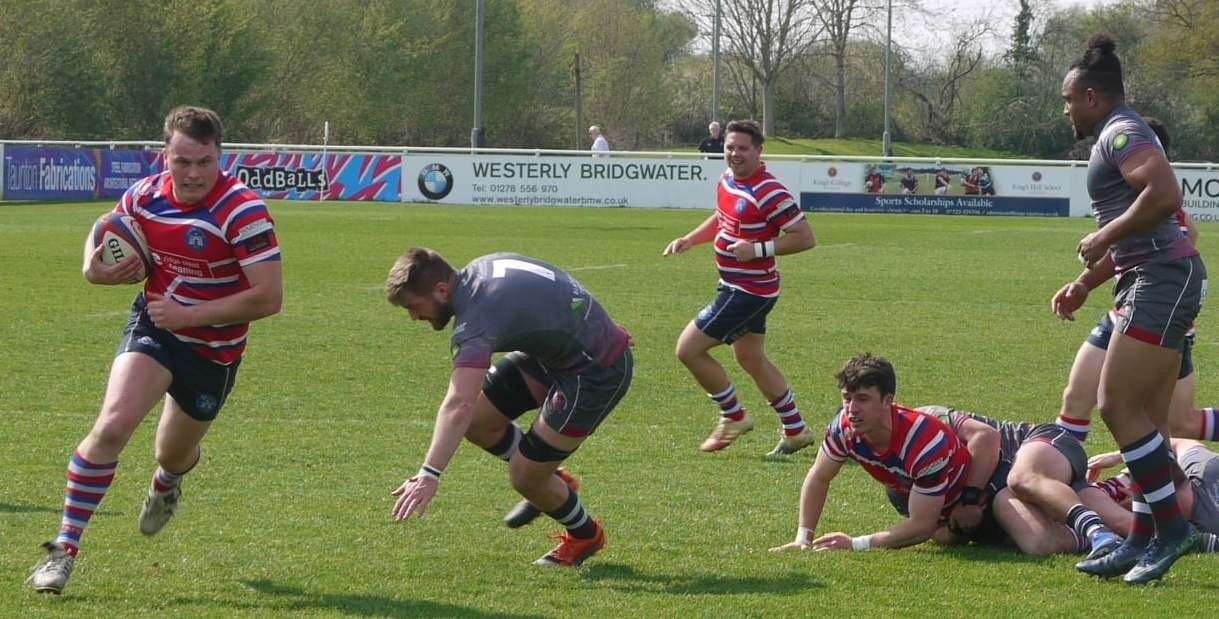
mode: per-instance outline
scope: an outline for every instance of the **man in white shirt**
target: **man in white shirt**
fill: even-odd
[[[599,126],[594,125],[589,128],[589,134],[593,141],[591,149],[594,157],[601,157],[608,156],[601,153],[607,153],[610,149],[608,142],[602,133]]]

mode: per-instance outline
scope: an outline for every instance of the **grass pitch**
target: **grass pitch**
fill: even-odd
[[[772,555],[765,550],[794,536],[799,487],[816,449],[777,463],[762,460],[777,438],[777,419],[724,349],[719,351],[761,427],[722,454],[700,454],[696,447],[715,422],[715,410],[671,353],[679,331],[714,294],[715,274],[709,249],[662,259],[661,248],[706,217],[706,211],[431,207],[399,204],[274,203],[284,257],[286,297],[282,315],[256,323],[234,393],[206,441],[203,465],[186,479],[182,511],[160,536],[142,538],[135,521],[152,469],[153,415],[125,451],[113,486],[84,536],[80,562],[64,597],[38,596],[21,584],[43,541],[57,531],[66,459],[95,418],[116,340],[136,287],[91,287],[78,275],[81,239],[107,204],[9,204],[0,205],[0,342],[0,470],[0,616],[265,615],[484,617],[489,616],[1016,616],[1210,616],[1219,558],[1183,558],[1163,586],[1141,589],[1089,579],[1071,570],[1076,557],[1026,558],[1012,550],[975,548]],[[785,294],[771,317],[769,350],[792,384],[806,420],[820,432],[837,406],[833,374],[845,359],[861,350],[887,355],[898,367],[900,402],[948,404],[1004,418],[1051,421],[1075,350],[1111,299],[1107,289],[1095,292],[1077,323],[1060,322],[1048,312],[1049,295],[1076,273],[1075,244],[1093,226],[1088,220],[876,215],[815,215],[816,250],[781,260]],[[380,289],[393,258],[415,243],[436,248],[456,264],[495,250],[517,251],[547,259],[574,272],[635,337],[638,374],[628,397],[569,464],[582,479],[585,504],[607,524],[609,547],[578,570],[541,570],[529,564],[552,546],[549,520],[511,532],[499,520],[515,500],[501,462],[468,445],[461,448],[424,520],[400,524],[390,521],[391,490],[418,469],[449,374],[448,338],[387,304]],[[880,487],[855,466],[836,479],[819,532],[871,533],[896,521]],[[1218,399],[1213,313],[1202,313],[1196,350],[1200,403]],[[1114,447],[1098,417],[1089,451]],[[1219,234],[1202,229],[1203,255],[1219,247]]]

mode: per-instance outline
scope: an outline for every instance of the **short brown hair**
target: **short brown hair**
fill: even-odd
[[[453,268],[435,251],[427,248],[416,247],[408,250],[396,260],[389,273],[385,288],[387,299],[390,303],[397,306],[401,305],[401,295],[404,290],[413,295],[421,296],[429,293],[437,283],[450,280],[454,273]]]
[[[874,356],[870,353],[863,353],[850,359],[836,375],[839,388],[849,391],[856,391],[870,387],[877,387],[882,396],[895,394],[896,388],[896,377],[894,368],[888,360],[882,357]]]
[[[175,131],[179,132],[201,143],[214,143],[219,149],[223,135],[223,124],[216,112],[206,108],[185,105],[176,107],[170,111],[165,120],[163,128],[163,135],[165,142],[169,143]]]
[[[725,136],[729,133],[736,132],[745,133],[751,136],[751,141],[754,146],[759,147],[763,145],[765,140],[762,130],[756,121],[752,120],[734,120],[729,122],[725,130]]]

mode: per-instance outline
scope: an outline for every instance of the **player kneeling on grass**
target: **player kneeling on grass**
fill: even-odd
[[[864,355],[851,359],[838,375],[844,406],[828,427],[821,452],[806,478],[801,494],[800,521],[796,541],[771,550],[812,548],[816,550],[909,546],[933,537],[939,543],[958,543],[971,540],[998,542],[1010,536],[1024,551],[1039,554],[1080,550],[1091,546],[1110,550],[1121,541],[1103,527],[1096,515],[1082,507],[1068,484],[1083,477],[1084,454],[1077,441],[1052,424],[1037,426],[1001,422],[939,406],[910,409],[893,404],[896,381],[892,366],[882,358]],[[853,538],[838,532],[812,539],[832,480],[848,457],[857,461],[887,489],[891,502],[908,520],[873,535]],[[1072,495],[1063,512],[1079,535],[1050,521],[1038,508],[1041,504],[1059,506],[1063,496],[1059,489]],[[1011,470],[1022,485],[1018,497],[1007,486]]]
[[[588,515],[578,496],[574,479],[559,468],[599,425],[627,392],[635,370],[628,333],[614,322],[594,297],[570,275],[544,261],[506,252],[478,258],[457,272],[436,252],[425,248],[412,248],[394,263],[386,284],[387,300],[440,331],[452,320],[453,368],[447,393],[439,409],[431,443],[420,471],[392,493],[398,497],[392,513],[397,521],[422,514],[438,489],[440,476],[458,448],[463,437],[508,463],[510,482],[525,499],[506,519],[510,527],[522,526],[543,512],[565,527],[558,546],[535,562],[543,566],[577,566],[604,547],[606,536],[601,523]],[[539,419],[524,435],[513,421],[526,411],[541,407]],[[509,352],[492,366],[494,352]]]
[[[935,417],[895,404],[896,377],[892,365],[883,358],[864,353],[849,360],[837,376],[843,402],[841,410],[830,422],[819,454],[807,475],[801,491],[799,527],[795,541],[771,550],[801,549],[832,550],[882,548],[899,548],[920,543],[931,538],[957,507],[967,486],[977,491],[993,473],[994,465],[978,467],[971,472],[971,454],[949,427]],[[826,501],[830,484],[848,459],[854,459],[875,479],[899,494],[908,496],[908,518],[883,531],[853,538],[845,533],[831,533],[812,539]],[[981,507],[966,506],[962,528],[976,527],[982,519]]]
[[[79,444],[69,462],[61,528],[55,541],[43,544],[48,553],[35,567],[28,581],[36,591],[62,593],[72,571],[84,530],[112,482],[120,453],[151,408],[164,396],[165,403],[156,434],[155,456],[159,466],[154,475],[139,518],[139,530],[149,536],[161,530],[179,504],[181,478],[199,463],[201,442],[233,386],[245,344],[249,322],[279,312],[282,296],[281,262],[273,222],[264,202],[241,182],[219,169],[222,122],[212,110],[186,106],[173,109],[164,123],[164,159],[168,170],[137,182],[123,196],[113,212],[133,218],[142,229],[153,258],[142,293],[137,294],[111,369],[102,409],[90,433]],[[86,248],[84,277],[93,284],[128,284],[141,278],[141,258],[135,255],[112,265],[102,260],[102,247]]]

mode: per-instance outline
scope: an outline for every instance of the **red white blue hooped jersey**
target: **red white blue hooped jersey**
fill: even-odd
[[[184,205],[173,199],[171,174],[164,172],[144,178],[126,191],[114,209],[116,213],[132,216],[137,220],[147,240],[153,265],[144,287],[145,298],[156,293],[186,305],[227,297],[251,288],[243,269],[255,264],[281,259],[273,221],[266,205],[258,195],[227,172],[221,171],[215,187],[196,205]],[[171,332],[176,338],[188,344],[202,357],[221,364],[230,364],[240,359],[245,347],[248,323],[178,329]]]
[[[780,278],[775,256],[741,262],[726,248],[736,241],[765,242],[777,238],[783,230],[804,219],[804,214],[786,187],[766,170],[765,164],[761,164],[756,172],[747,179],[737,181],[729,169],[721,178],[717,188],[717,209],[718,231],[714,241],[714,248],[721,284],[761,297],[778,297]]]
[[[890,445],[873,446],[853,431],[846,414],[840,410],[827,427],[821,450],[823,455],[837,462],[843,462],[849,458],[858,462],[872,477],[886,486],[902,494],[913,492],[930,496],[943,496],[945,500],[944,514],[957,502],[972,460],[964,445],[950,428],[936,417],[894,404],[890,409],[892,425]]]

